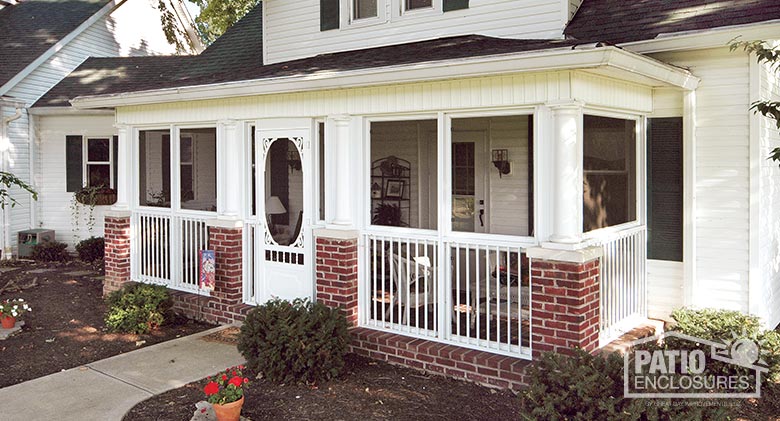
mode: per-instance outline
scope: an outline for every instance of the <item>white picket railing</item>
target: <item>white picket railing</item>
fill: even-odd
[[[210,214],[187,214],[173,215],[169,212],[149,210],[133,212],[131,220],[132,239],[131,248],[133,259],[131,265],[132,278],[137,281],[164,284],[172,288],[188,291],[197,291],[199,286],[198,277],[199,257],[197,252],[208,248],[208,230],[205,221],[214,217]]]
[[[442,239],[434,232],[406,233],[402,235],[383,233],[366,233],[361,238],[361,323],[365,326],[502,354],[530,358],[530,284],[522,263],[522,249],[516,245],[488,241],[454,240]]]
[[[646,275],[646,226],[641,226],[618,232],[599,241],[603,250],[600,266],[600,346],[603,346],[634,328],[647,317],[646,292],[647,294]]]

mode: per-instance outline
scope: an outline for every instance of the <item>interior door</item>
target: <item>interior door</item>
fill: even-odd
[[[312,205],[311,150],[312,126],[309,120],[261,121],[256,130],[255,161],[259,164],[255,182],[256,196],[265,200],[257,200],[257,226],[259,235],[255,237],[256,290],[259,304],[275,297],[290,300],[297,298],[313,298],[314,282],[312,267],[312,240],[311,225]]]
[[[452,131],[452,158],[451,163],[452,183],[452,231],[484,233],[488,224],[487,204],[485,200],[486,183],[485,166],[485,159],[486,133],[482,131]]]

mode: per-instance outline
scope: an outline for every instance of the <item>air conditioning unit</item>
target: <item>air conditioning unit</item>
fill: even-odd
[[[28,258],[32,257],[32,253],[34,246],[47,242],[51,242],[55,240],[55,231],[46,229],[32,229],[18,232],[18,258]]]

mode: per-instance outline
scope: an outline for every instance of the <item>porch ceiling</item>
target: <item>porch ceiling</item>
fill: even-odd
[[[140,91],[78,97],[71,101],[73,106],[84,109],[238,97],[350,88],[508,74],[571,70],[581,70],[615,79],[653,87],[664,86],[692,90],[698,86],[699,79],[686,70],[634,53],[610,46],[590,45],[475,57],[433,61],[353,70],[324,71],[307,74],[272,76],[257,79]]]

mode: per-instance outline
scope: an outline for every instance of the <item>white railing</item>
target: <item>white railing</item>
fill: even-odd
[[[600,346],[603,346],[634,328],[647,317],[646,289],[646,226],[641,226],[616,233],[600,241],[603,252],[600,265]]]
[[[456,240],[441,239],[436,233],[407,233],[401,235],[382,233],[367,233],[361,237],[361,323],[365,326],[502,354],[530,358],[530,287],[521,248],[516,245],[488,241]]]
[[[169,212],[144,210],[133,212],[131,229],[133,233],[131,244],[133,260],[131,267],[133,279],[138,281],[164,284],[172,288],[188,291],[197,291],[199,286],[198,277],[199,257],[197,252],[208,248],[208,230],[205,222],[213,215],[187,214],[173,215]]]

